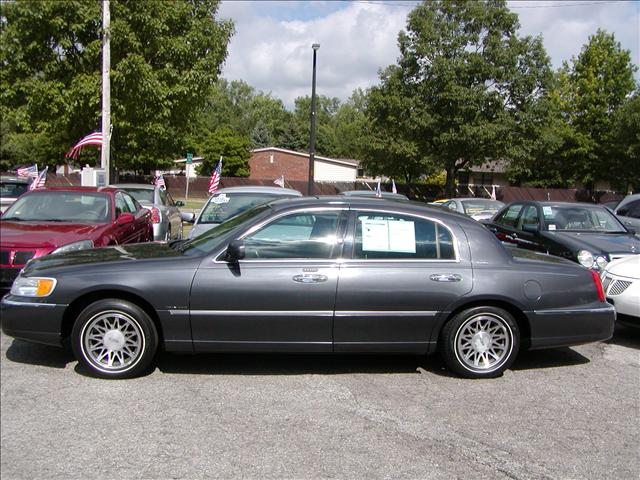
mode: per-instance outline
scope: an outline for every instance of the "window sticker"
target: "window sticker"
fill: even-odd
[[[410,253],[416,253],[415,227],[414,222],[392,220],[362,219],[362,247],[363,251],[393,252]]]
[[[230,201],[230,197],[227,197],[226,194],[222,193],[217,196],[213,197],[211,201],[215,204],[222,204],[227,203]]]
[[[543,206],[543,213],[545,217],[551,217],[553,214],[552,207],[548,206]]]
[[[551,231],[555,231],[556,229],[556,225],[554,224],[549,224],[548,226],[548,230]]]

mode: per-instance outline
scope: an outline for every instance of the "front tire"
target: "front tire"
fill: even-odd
[[[79,362],[83,365],[96,377],[118,379],[140,376],[151,365],[158,346],[158,335],[154,323],[144,310],[129,301],[114,299],[104,299],[92,303],[81,312],[74,325],[72,332],[72,345],[74,353]]]
[[[467,378],[492,378],[500,375],[513,363],[519,350],[520,336],[517,324],[512,315],[504,309],[488,306],[469,308],[457,314],[445,325],[442,331],[440,350],[442,357],[449,368],[460,375]]]

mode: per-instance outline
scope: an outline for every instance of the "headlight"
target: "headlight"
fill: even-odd
[[[51,253],[53,254],[80,250],[92,248],[95,246],[92,240],[82,240],[77,242],[71,243],[58,248]]]
[[[591,252],[590,252],[586,250],[580,250],[578,253],[577,258],[579,263],[584,266],[591,269],[594,263],[594,258]]]
[[[603,271],[606,266],[608,263],[607,258],[603,256],[599,256],[595,258],[595,263],[597,266],[598,270]]]
[[[53,278],[33,277],[26,277],[18,276],[13,283],[10,292],[11,295],[30,297],[47,297],[52,293],[56,285],[57,280]]]

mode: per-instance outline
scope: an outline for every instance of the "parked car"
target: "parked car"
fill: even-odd
[[[459,198],[451,199],[441,205],[449,209],[469,216],[475,220],[490,220],[505,204],[500,201],[482,198],[470,198]]]
[[[59,346],[69,340],[80,363],[93,375],[110,378],[130,377],[143,373],[152,363],[156,350],[191,352],[371,352],[424,354],[439,351],[450,369],[465,377],[494,377],[511,365],[520,349],[555,347],[608,339],[613,335],[615,308],[606,302],[599,275],[574,263],[552,256],[506,248],[480,223],[460,215],[412,203],[344,196],[279,199],[250,209],[191,240],[110,247],[32,259],[2,301],[4,333],[17,338]]]
[[[86,249],[99,246],[116,245],[152,240],[151,214],[128,194],[115,188],[103,187],[65,187],[33,190],[22,195],[0,218],[0,293],[5,293],[10,287],[14,279],[29,260],[45,255]]]
[[[14,176],[0,176],[0,213],[4,212],[17,198],[28,190],[30,182],[27,178]]]
[[[390,192],[385,191],[381,192],[381,197],[377,197],[375,190],[354,190],[350,191],[345,191],[338,193],[341,195],[350,196],[354,196],[370,198],[380,198],[396,200],[408,201],[409,199],[406,195]]]
[[[577,262],[586,267],[600,271],[612,260],[640,253],[640,239],[632,234],[605,206],[582,203],[524,201],[509,204],[496,214],[493,220],[482,222],[502,241],[514,245],[520,248],[548,253]]]
[[[616,205],[613,209],[614,212],[625,225],[629,229],[633,229],[637,235],[640,235],[640,193],[627,196]]]
[[[640,327],[640,256],[634,256],[617,260],[608,264],[602,274],[603,287],[606,294],[607,301],[614,305],[617,313],[617,321],[636,327]]]
[[[195,223],[190,231],[188,237],[193,238],[219,225],[223,222],[247,210],[256,205],[280,198],[287,197],[289,198],[303,196],[298,190],[277,187],[255,186],[240,186],[220,189],[208,199],[201,211],[190,219],[185,218]]]
[[[156,241],[168,241],[183,238],[183,232],[182,215],[179,208],[185,204],[180,201],[175,201],[167,190],[150,184],[117,184],[112,186],[123,190],[128,193],[140,203],[144,207],[150,210],[153,227],[153,239]]]

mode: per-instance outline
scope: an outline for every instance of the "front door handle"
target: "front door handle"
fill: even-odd
[[[293,276],[293,281],[300,283],[319,283],[327,281],[328,277],[326,275],[314,274],[302,274]]]
[[[462,277],[460,275],[456,274],[433,274],[429,277],[431,281],[442,282],[458,282],[462,281]]]

